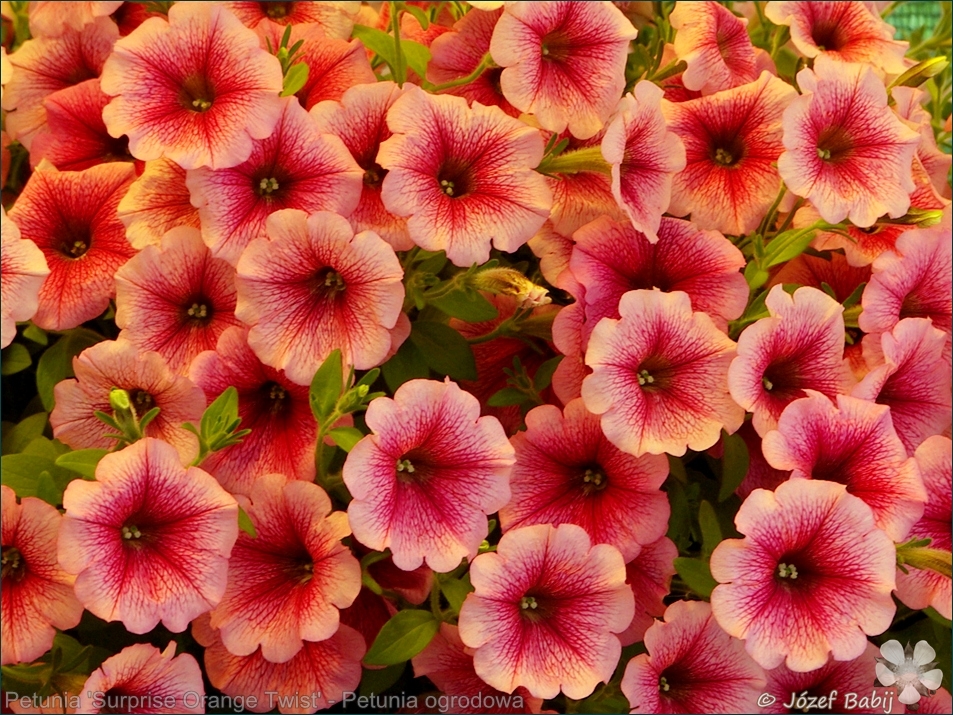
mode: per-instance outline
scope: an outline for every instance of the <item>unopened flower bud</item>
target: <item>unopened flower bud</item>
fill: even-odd
[[[551,302],[547,289],[532,282],[516,269],[499,267],[477,272],[470,280],[471,286],[476,289],[499,295],[511,295],[516,297],[519,309],[528,309],[545,305]]]

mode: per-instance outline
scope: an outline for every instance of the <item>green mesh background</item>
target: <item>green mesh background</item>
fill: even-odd
[[[899,3],[898,7],[886,18],[887,22],[897,28],[897,38],[905,39],[918,29],[922,29],[928,32],[933,29],[940,18],[942,2],[914,0]]]

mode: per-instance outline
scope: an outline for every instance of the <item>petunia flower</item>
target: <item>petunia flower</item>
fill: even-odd
[[[473,649],[467,648],[461,639],[456,625],[441,623],[438,632],[423,651],[412,658],[415,677],[427,677],[443,694],[452,698],[454,712],[463,714],[476,713],[541,713],[542,699],[533,697],[525,687],[518,687],[510,694],[488,686],[475,672],[473,662]],[[490,707],[480,706],[487,702]],[[480,703],[473,707],[472,702]]]
[[[213,257],[203,241],[200,232],[192,227],[174,228],[164,236],[160,248],[148,246],[116,272],[116,324],[121,329],[120,338],[126,338],[141,350],[155,351],[164,357],[172,370],[181,374],[187,373],[192,359],[204,350],[213,350],[220,336],[228,327],[240,324],[234,315],[236,296],[233,268],[223,260]]]
[[[554,286],[566,291],[575,296],[582,290],[572,274],[568,269],[574,243],[572,238],[556,231],[551,221],[547,220],[533,238],[527,244],[539,261],[540,271],[547,282]]]
[[[380,143],[392,136],[386,122],[387,113],[395,101],[409,90],[409,86],[399,87],[392,82],[379,82],[374,84],[362,84],[347,90],[339,102],[327,101],[314,105],[310,113],[320,131],[340,138],[364,173],[359,203],[348,218],[355,231],[371,230],[377,233],[397,251],[410,250],[414,245],[407,232],[406,219],[392,214],[384,206],[381,196],[381,185],[387,173],[376,161]]]
[[[489,52],[493,31],[503,12],[502,7],[490,11],[473,9],[453,24],[452,30],[435,39],[430,46],[432,58],[427,66],[427,81],[438,85],[458,80],[473,73]],[[503,95],[500,83],[500,76],[503,70],[499,67],[488,67],[472,81],[442,91],[446,93],[464,97],[471,103],[476,102],[486,106],[498,106],[510,116],[519,116],[520,111],[511,105]]]
[[[210,627],[208,616],[201,616],[192,624],[192,635],[205,649],[204,657],[205,671],[213,687],[231,698],[245,697],[245,705],[250,712],[265,713],[278,709],[280,713],[311,714],[342,701],[346,693],[355,693],[362,676],[361,660],[366,651],[362,635],[352,628],[342,625],[330,638],[316,642],[307,642],[299,653],[286,663],[273,663],[263,658],[260,650],[248,656],[236,656],[226,649],[218,631]]]
[[[941,202],[950,198],[951,190],[947,177],[953,161],[953,157],[938,148],[932,124],[932,116],[923,105],[930,101],[930,94],[921,88],[899,86],[891,88],[891,96],[896,102],[894,109],[900,117],[907,121],[910,126],[919,132],[920,138],[913,169],[917,171],[917,160],[923,172],[929,180],[933,190],[934,198],[939,197]]]
[[[608,543],[618,548],[626,562],[635,558],[643,546],[654,542],[664,535],[670,511],[667,498],[660,488],[668,473],[668,462],[664,457],[653,455],[634,457],[623,452],[609,442],[602,433],[599,417],[587,411],[580,398],[569,403],[563,412],[553,405],[543,405],[533,409],[525,417],[527,429],[510,438],[517,455],[510,486],[513,498],[500,511],[500,523],[504,533],[516,528],[537,524],[573,523],[584,528],[594,543]]]
[[[843,306],[818,289],[807,287],[797,289],[793,295],[787,293],[781,285],[774,285],[764,302],[771,316],[758,320],[743,331],[738,340],[738,353],[728,370],[728,382],[732,397],[737,403],[753,414],[753,426],[761,437],[776,426],[778,417],[787,405],[804,395],[806,389],[818,390],[829,397],[848,392],[853,383],[849,366],[843,356],[844,331]]]
[[[109,135],[102,120],[102,110],[110,99],[100,90],[99,79],[92,79],[58,91],[44,99],[47,123],[34,137],[30,149],[30,165],[35,168],[44,158],[61,170],[81,170],[100,163],[131,160],[125,137],[115,138]]]
[[[187,379],[172,372],[163,358],[155,352],[143,352],[129,341],[103,341],[85,350],[72,361],[76,378],[62,381],[54,388],[56,404],[50,416],[54,437],[75,449],[115,447],[115,440],[104,436],[111,430],[95,416],[95,411],[112,412],[108,395],[113,388],[126,389],[139,418],[156,406],[160,412],[146,428],[146,435],[167,441],[177,449],[184,464],[195,458],[198,447],[195,436],[180,426],[188,420],[197,426],[207,403],[202,391]]]
[[[79,623],[83,609],[73,592],[73,576],[61,569],[56,560],[56,546],[62,518],[56,508],[35,497],[24,497],[18,505],[15,492],[6,485],[0,487],[2,499],[2,573],[3,585],[0,633],[2,637],[2,664],[32,662],[50,649],[57,629],[66,631]]]
[[[495,553],[480,554],[472,563],[469,574],[475,590],[462,605],[459,621],[459,634],[464,644],[474,650],[474,668],[478,676],[495,689],[511,693],[518,687],[525,687],[532,696],[548,700],[563,692],[568,698],[579,699],[589,696],[600,681],[609,682],[622,650],[617,636],[632,620],[634,605],[632,592],[624,582],[625,568],[619,551],[606,543],[593,546],[585,530],[571,523],[558,526],[538,525],[513,530],[503,535]]]
[[[95,2],[72,2],[67,5],[56,2],[34,1],[29,3],[29,25],[31,34],[35,37],[58,37],[71,30],[79,32],[91,23],[111,14],[124,3],[115,1]]]
[[[44,255],[32,240],[22,238],[18,226],[0,209],[2,216],[0,220],[0,235],[2,239],[0,250],[0,320],[0,347],[7,347],[13,340],[16,334],[16,322],[30,320],[38,310],[38,296],[44,281],[50,272]]]
[[[836,232],[818,230],[811,245],[819,251],[843,249],[848,264],[853,267],[863,267],[869,265],[884,252],[895,249],[896,239],[910,227],[899,224],[883,224],[879,223],[867,228],[859,228],[850,224]],[[797,211],[792,223],[793,228],[806,228],[821,220],[820,214],[811,206],[807,206]],[[833,260],[838,261],[835,253]]]
[[[322,641],[334,635],[339,626],[339,610],[352,604],[362,586],[360,564],[340,539],[351,534],[344,512],[332,512],[331,500],[320,486],[309,482],[291,481],[279,474],[261,476],[252,485],[249,502],[243,500],[243,507],[255,527],[256,537],[240,534],[229,560],[227,587],[221,601],[211,612],[210,627],[217,628],[224,644],[231,653],[241,656],[251,655],[260,647],[264,660],[282,663],[289,661],[303,649],[305,642]]]
[[[891,330],[900,320],[911,317],[931,319],[934,326],[948,334],[946,356],[950,355],[950,335],[953,330],[953,245],[951,229],[951,211],[948,207],[944,212],[941,224],[924,229],[912,229],[902,234],[897,240],[895,250],[883,254],[873,263],[873,274],[862,296],[863,311],[858,320],[860,329],[868,333],[882,333]]]
[[[940,433],[949,427],[951,420],[953,379],[949,359],[944,357],[947,337],[942,331],[932,326],[929,320],[921,318],[904,318],[889,332],[864,336],[864,352],[872,371],[850,392],[854,396],[889,406],[894,426],[908,453],[912,453],[927,438]]]
[[[674,560],[678,555],[678,549],[671,540],[664,536],[653,543],[642,547],[635,559],[626,564],[626,582],[632,591],[635,601],[635,612],[631,623],[626,629],[618,634],[622,645],[626,646],[643,640],[646,630],[664,614],[666,608],[664,600],[671,590],[671,581],[676,572]]]
[[[50,164],[43,164],[33,173],[10,212],[10,217],[19,228],[23,237],[32,240],[44,254],[50,273],[39,292],[39,307],[33,319],[38,326],[47,330],[66,330],[77,326],[102,314],[115,294],[113,275],[136,252],[126,239],[124,226],[116,216],[116,208],[135,176],[132,164],[114,163],[95,166],[80,172],[58,172]]]
[[[621,683],[621,688],[634,713],[730,713],[757,712],[757,697],[766,683],[764,670],[746,653],[741,641],[724,632],[712,616],[712,607],[707,603],[696,601],[676,601],[666,609],[663,621],[655,621],[645,633],[644,642],[647,652],[632,658],[626,667]]]
[[[188,172],[186,182],[192,197],[192,203],[199,208],[203,237],[216,257],[222,258],[236,265],[243,250],[252,239],[264,237],[266,220],[271,214],[282,209],[299,209],[308,213],[327,211],[347,216],[356,206],[361,190],[361,171],[339,139],[320,132],[315,122],[294,98],[285,98],[280,119],[272,136],[254,143],[251,155],[246,161],[232,168],[215,170],[205,167]]]
[[[597,324],[590,338],[585,360],[594,372],[583,380],[582,396],[588,410],[602,415],[601,425],[609,441],[624,451],[637,456],[645,453],[683,455],[688,448],[698,451],[706,449],[716,442],[723,428],[732,434],[743,422],[743,410],[728,396],[727,369],[736,345],[720,331],[706,313],[693,311],[688,294],[678,291],[671,293],[636,289],[623,295],[619,304],[620,320],[604,318]]]
[[[145,643],[128,646],[105,660],[88,678],[79,693],[79,712],[89,713],[126,712],[175,713],[204,713],[205,691],[200,668],[194,657],[186,652],[176,657],[176,643],[172,640],[164,651]]]
[[[553,199],[544,177],[533,170],[543,158],[543,141],[537,130],[509,116],[497,107],[469,106],[464,98],[447,95],[431,95],[421,90],[410,90],[395,101],[387,113],[387,124],[393,136],[381,143],[376,162],[387,171],[380,194],[387,211],[408,219],[407,228],[412,241],[425,250],[444,250],[455,265],[467,266],[488,261],[491,244],[499,250],[513,252],[533,236],[548,216]]]
[[[353,498],[347,511],[354,537],[367,547],[380,551],[390,547],[395,565],[405,570],[414,570],[424,562],[436,572],[449,572],[465,557],[472,559],[487,533],[486,515],[499,511],[510,499],[509,479],[514,460],[513,451],[497,419],[480,415],[478,400],[449,381],[443,383],[429,380],[412,380],[399,387],[393,398],[378,398],[370,404],[364,420],[373,433],[365,437],[350,452],[343,468],[343,479]]]
[[[245,249],[237,269],[238,302],[236,316],[250,326],[249,344],[264,364],[285,372],[290,380],[307,386],[319,366],[334,349],[342,349],[344,363],[364,370],[383,363],[391,348],[391,333],[398,321],[404,296],[401,267],[392,248],[371,231],[354,234],[346,219],[329,211],[307,215],[302,211],[291,209],[273,213],[267,220],[268,239],[256,239]]]
[[[875,523],[895,541],[902,541],[914,523],[922,516],[927,496],[914,457],[909,457],[892,424],[890,409],[886,406],[839,394],[835,403],[820,393],[808,389],[807,396],[791,403],[781,415],[776,429],[763,437],[762,450],[767,461],[777,469],[793,470],[792,477],[831,481],[845,485],[849,493],[862,499],[872,509]]]
[[[519,111],[534,114],[541,127],[550,131],[561,132],[567,129],[577,138],[586,139],[598,133],[609,118],[625,86],[625,67],[628,44],[638,35],[631,23],[619,10],[609,3],[550,2],[546,3],[508,3],[494,29],[490,45],[490,53],[494,62],[504,69],[500,76],[502,95]]]
[[[661,220],[656,244],[626,223],[621,223],[602,217],[576,231],[569,267],[574,277],[584,288],[584,296],[580,301],[584,307],[586,322],[585,339],[602,317],[617,318],[620,298],[628,291],[657,289],[667,293],[681,291],[689,296],[694,310],[706,312],[722,327],[743,313],[748,299],[748,288],[740,271],[745,261],[740,251],[718,232],[699,230],[693,223],[665,217]]]
[[[678,135],[668,129],[662,110],[662,91],[650,81],[638,82],[633,91],[620,100],[615,114],[605,131],[601,146],[604,159],[611,165],[612,193],[631,221],[635,229],[644,233],[651,242],[655,242],[662,213],[668,210],[672,194],[673,177],[686,167],[685,147]]]
[[[553,344],[564,357],[558,364],[553,374],[552,381],[553,391],[563,404],[567,404],[572,400],[581,396],[581,388],[583,380],[592,371],[585,365],[585,351],[587,343],[584,339],[584,333],[588,328],[585,323],[585,315],[583,303],[578,301],[560,309],[555,318],[552,326]],[[578,285],[579,295],[584,295],[584,288]]]
[[[147,437],[120,451],[103,457],[96,469],[96,481],[73,480],[63,496],[65,511],[58,551],[60,565],[68,572],[77,575],[75,587],[77,597],[90,612],[106,621],[121,621],[128,631],[139,634],[150,632],[160,621],[172,632],[183,632],[192,619],[216,606],[225,591],[227,560],[238,534],[238,506],[208,473],[196,467],[182,468],[176,449],[161,441]]]
[[[875,525],[871,509],[842,486],[828,481],[793,479],[779,485],[774,492],[757,489],[745,500],[734,521],[744,539],[725,539],[713,551],[710,562],[712,575],[718,583],[711,595],[712,612],[719,625],[730,635],[745,640],[746,651],[766,670],[784,665],[793,672],[807,672],[823,667],[831,654],[835,660],[852,660],[863,655],[867,646],[866,635],[877,635],[890,627],[896,608],[890,594],[895,584],[896,549],[890,537]]]
[[[914,189],[911,166],[919,141],[919,134],[903,123],[889,108],[883,83],[868,65],[841,63],[822,55],[815,60],[813,70],[805,68],[798,73],[797,80],[803,95],[792,100],[782,118],[784,151],[778,159],[778,171],[789,189],[797,195],[809,199],[822,218],[837,224],[847,218],[859,228],[871,227],[884,213],[894,218],[905,215],[910,205],[910,194]]]
[[[692,221],[702,228],[713,228],[728,234],[738,235],[754,232],[777,196],[781,183],[775,166],[782,151],[782,114],[797,96],[795,90],[783,81],[765,71],[754,81],[713,95],[678,103],[662,102],[662,108],[671,130],[681,138],[686,150],[686,168],[674,176],[670,213],[681,216],[691,213]]]
[[[774,24],[790,26],[791,40],[798,51],[806,57],[818,59],[822,56],[826,59],[846,62],[870,64],[890,74],[900,74],[908,68],[903,58],[909,46],[909,42],[893,40],[895,29],[881,18],[873,8],[862,2],[817,2],[805,3],[785,1],[771,1],[764,7],[765,16]]]
[[[350,37],[361,2],[335,0],[318,2],[227,2],[221,3],[240,19],[242,23],[263,35],[277,31],[280,36],[286,25],[314,24],[328,37],[346,39]]]
[[[46,113],[42,100],[56,91],[98,77],[119,35],[116,25],[108,18],[100,17],[81,30],[68,30],[61,36],[53,38],[41,37],[26,41],[9,58],[14,70],[10,80],[4,87],[2,106],[8,112],[5,126],[11,137],[29,149],[34,136],[46,123]],[[53,9],[63,7],[53,3]]]
[[[178,3],[169,8],[168,19],[151,17],[128,36],[119,40],[102,70],[101,89],[114,98],[104,109],[103,118],[111,136],[129,135],[129,151],[139,160],[153,160],[165,156],[188,170],[207,165],[215,169],[235,166],[246,160],[252,152],[253,140],[266,138],[274,131],[281,113],[282,72],[278,59],[259,47],[258,37],[225,8],[214,3]]]
[[[671,26],[675,29],[674,48],[677,59],[685,62],[688,66],[681,75],[685,88],[707,95],[755,81],[760,73],[757,67],[755,50],[747,31],[747,19],[738,17],[723,5],[715,2],[677,2],[670,16]]]
[[[179,227],[201,228],[198,210],[191,204],[190,193],[186,185],[186,171],[169,159],[160,158],[145,163],[143,172],[132,184],[118,206],[117,213],[126,228],[126,237],[134,248],[141,249],[149,245],[160,246],[161,239],[169,230]]]
[[[948,437],[937,435],[924,440],[914,453],[927,493],[927,500],[923,516],[910,530],[909,539],[930,539],[929,548],[948,552],[952,551],[950,526],[951,516],[951,467],[953,463],[953,447]],[[932,606],[945,618],[950,618],[953,611],[951,603],[951,579],[934,571],[908,567],[906,574],[898,570],[896,595],[906,606],[917,610]]]
[[[308,387],[291,382],[283,372],[263,365],[247,344],[247,330],[233,326],[223,332],[215,349],[201,353],[192,361],[189,378],[205,392],[210,401],[232,385],[238,390],[238,407],[242,427],[253,430],[239,444],[211,455],[203,463],[203,468],[214,476],[230,493],[248,495],[258,476],[277,472],[290,478],[312,482],[315,474],[314,453],[316,441],[316,426],[310,408]]]

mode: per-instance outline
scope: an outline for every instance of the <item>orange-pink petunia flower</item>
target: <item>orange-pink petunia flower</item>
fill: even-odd
[[[3,211],[0,220],[0,235],[2,239],[0,246],[0,331],[0,347],[7,347],[13,340],[16,334],[16,322],[30,320],[37,311],[39,303],[39,293],[44,282],[50,271],[43,253],[32,240],[22,238],[19,228]]]
[[[190,193],[186,185],[186,171],[169,159],[161,158],[145,163],[143,172],[131,185],[119,204],[117,210],[118,216],[125,226],[127,238],[133,247],[141,249],[149,245],[160,245],[161,239],[169,230],[179,227],[201,228],[198,210],[191,203]]]

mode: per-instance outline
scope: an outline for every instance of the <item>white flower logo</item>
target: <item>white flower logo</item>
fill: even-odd
[[[880,650],[883,657],[877,658],[876,675],[881,684],[886,687],[896,685],[899,695],[897,700],[907,705],[917,703],[923,695],[933,695],[940,686],[942,678],[941,670],[934,668],[936,652],[926,641],[919,641],[913,649],[908,642],[905,648],[896,640],[890,640],[882,645]]]

